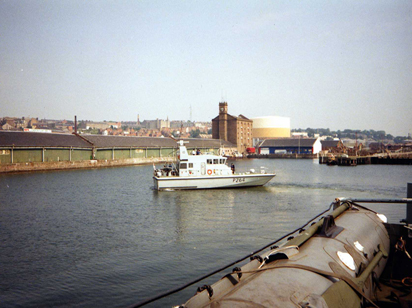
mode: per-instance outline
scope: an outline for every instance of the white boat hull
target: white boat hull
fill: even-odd
[[[273,178],[276,174],[234,174],[236,175],[214,176],[189,176],[185,177],[179,176],[153,176],[155,189],[160,190],[173,189],[171,190],[192,189],[205,189],[228,188],[248,187],[257,186],[263,186]]]

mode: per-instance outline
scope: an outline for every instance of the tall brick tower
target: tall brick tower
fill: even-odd
[[[219,105],[219,139],[221,139],[227,141],[228,139],[228,106],[227,102],[220,102]]]

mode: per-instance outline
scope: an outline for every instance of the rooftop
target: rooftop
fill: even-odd
[[[61,134],[51,133],[26,132],[6,131],[0,131],[0,146],[31,147],[79,147],[88,148],[93,147],[101,148],[124,147],[128,148],[133,147],[178,147],[177,141],[171,138],[153,137],[118,136],[88,135]],[[232,143],[217,139],[186,138],[182,140],[189,141],[185,145],[190,148],[211,148],[230,147],[235,147]]]
[[[81,147],[88,148],[93,147],[88,142],[74,135],[70,134],[43,133],[33,132],[5,131],[0,131],[0,146],[32,147]]]
[[[267,139],[262,142],[260,146],[261,147],[299,147],[297,146],[306,147],[311,147],[315,143],[317,139],[315,138],[286,138],[282,139]]]

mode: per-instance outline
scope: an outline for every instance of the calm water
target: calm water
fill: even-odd
[[[264,166],[270,170],[276,169],[277,176],[264,187],[247,189],[157,192],[152,189],[152,165],[103,169],[0,175],[0,307],[124,307],[173,288],[237,259],[267,244],[299,226],[328,207],[335,197],[402,198],[406,196],[406,182],[412,182],[412,166],[386,166],[330,167],[308,160],[246,160],[235,162],[237,171]],[[179,293],[147,307],[170,306],[183,303],[194,294],[198,286],[213,282],[223,276],[222,272]],[[397,222],[406,216],[404,205],[370,206],[386,214],[391,222]]]

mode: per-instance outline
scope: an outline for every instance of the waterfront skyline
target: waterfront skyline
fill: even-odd
[[[360,3],[356,1],[335,2],[326,4],[322,1],[297,2],[283,1],[202,2],[102,1],[17,1],[5,0],[0,3],[0,44],[2,48],[0,80],[0,116],[30,116],[42,118],[71,119],[77,114],[77,119],[135,121],[139,113],[141,120],[160,118],[175,120],[211,121],[218,113],[218,101],[228,101],[230,115],[242,114],[250,118],[268,115],[291,117],[291,128],[369,129],[383,130],[393,135],[407,136],[412,130],[411,118],[412,112],[412,3],[407,1],[383,1]]]

